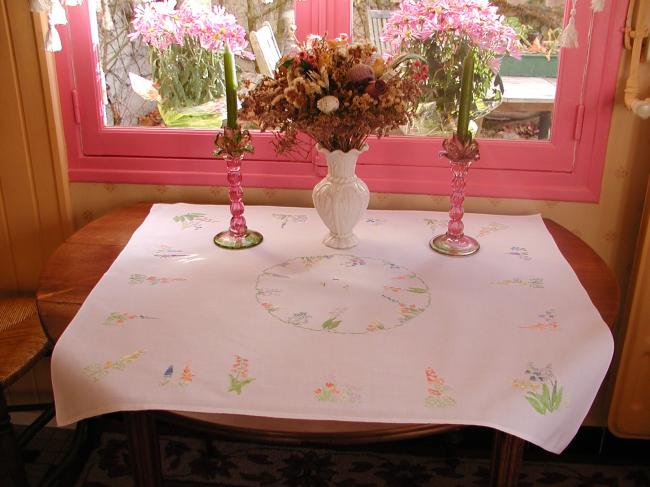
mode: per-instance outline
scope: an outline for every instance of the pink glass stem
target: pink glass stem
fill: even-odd
[[[467,175],[470,163],[465,161],[450,161],[452,173],[452,192],[450,198],[451,206],[449,212],[450,219],[448,223],[448,228],[447,233],[451,238],[460,239],[464,237],[464,225],[462,221],[464,213],[463,205],[465,197],[464,193],[465,183],[465,179]]]
[[[241,166],[242,156],[237,156],[231,157],[229,156],[225,158],[227,167],[227,180],[229,184],[229,189],[230,209],[232,217],[230,221],[230,226],[229,230],[233,237],[244,237],[247,232],[247,228],[246,221],[243,215],[244,211],[243,196],[243,191],[241,185],[242,176],[241,175]]]

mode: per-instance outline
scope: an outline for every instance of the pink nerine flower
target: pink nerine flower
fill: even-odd
[[[458,40],[467,41],[481,50],[487,51],[495,56],[501,56],[507,53],[515,57],[520,55],[518,47],[518,36],[514,29],[505,23],[504,17],[497,13],[497,8],[485,0],[402,0],[399,10],[395,11],[386,23],[381,39],[390,45],[392,51],[397,52],[404,45],[419,41],[423,42],[435,38],[452,36]]]
[[[167,0],[160,2],[148,2],[136,7],[134,20],[132,21],[133,31],[129,36],[132,40],[139,37],[147,44],[157,49],[165,49],[173,44],[183,45],[187,38],[196,40],[202,48],[214,51],[222,51],[227,43],[235,54],[251,59],[253,54],[245,50],[248,45],[244,28],[238,24],[234,15],[227,13],[223,7],[217,6],[212,10],[185,4],[179,9],[175,9],[175,0]]]

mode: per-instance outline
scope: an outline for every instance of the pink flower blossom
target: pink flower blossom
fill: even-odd
[[[495,57],[500,57],[507,53],[515,57],[519,57],[518,37],[514,29],[506,24],[503,16],[497,13],[497,8],[485,0],[402,0],[399,10],[395,11],[386,23],[381,39],[390,46],[391,51],[397,52],[413,43],[432,41],[441,44],[453,43],[457,46],[467,42],[480,50],[485,51]]]
[[[132,40],[139,37],[147,44],[156,49],[163,50],[174,44],[183,45],[190,39],[198,42],[201,48],[212,51],[223,51],[227,42],[233,52],[248,59],[254,59],[253,54],[246,50],[248,44],[244,28],[238,24],[234,15],[227,13],[223,7],[217,5],[211,10],[201,7],[193,7],[185,4],[179,9],[174,8],[175,0],[166,0],[161,2],[148,2],[136,7],[134,20],[132,22],[133,31],[129,36]]]

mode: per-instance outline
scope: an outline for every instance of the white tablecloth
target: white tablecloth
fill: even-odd
[[[264,242],[256,248],[234,251],[216,248],[211,237],[228,226],[228,206],[162,204],[155,207],[88,298],[53,350],[52,373],[59,425],[112,411],[157,409],[240,414],[289,418],[406,423],[452,423],[490,426],[521,437],[553,452],[561,452],[573,437],[589,409],[614,352],[611,334],[539,217],[465,214],[466,233],[479,239],[481,250],[473,256],[454,258],[436,254],[427,245],[432,236],[447,230],[445,213],[406,211],[368,211],[355,230],[361,243],[353,249],[336,251],[321,244],[326,229],[312,208],[246,207],[248,225],[264,234]]]

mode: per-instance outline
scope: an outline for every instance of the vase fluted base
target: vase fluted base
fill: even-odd
[[[330,233],[324,237],[323,242],[327,246],[331,248],[338,249],[346,249],[351,248],[355,246],[359,243],[359,240],[355,234],[353,233],[343,236]]]
[[[214,238],[214,243],[221,248],[232,249],[241,249],[253,247],[261,243],[263,239],[263,235],[260,233],[253,230],[249,230],[242,236],[237,236],[229,230],[218,233]]]
[[[430,242],[430,247],[437,252],[447,255],[456,256],[465,256],[473,254],[479,250],[480,246],[477,240],[471,237],[464,235],[459,238],[452,237],[449,233],[447,233],[434,237]]]

